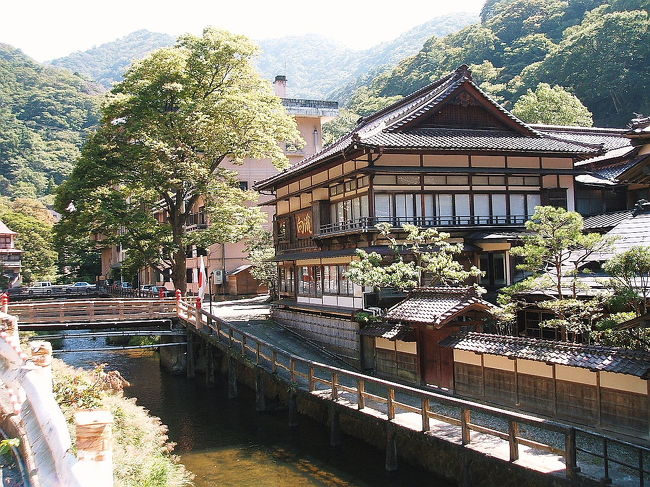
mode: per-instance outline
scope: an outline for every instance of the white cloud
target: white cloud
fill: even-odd
[[[107,3],[95,0],[24,0],[4,2],[0,19],[0,41],[21,49],[27,54],[40,61],[63,56],[75,50],[84,50],[140,29],[176,34],[187,32],[198,33],[208,24],[246,35],[254,39],[272,38],[309,33],[319,33],[352,48],[362,49],[395,37],[406,30],[439,15],[460,11],[478,11],[485,0],[459,0],[452,2],[437,0],[413,0],[402,3],[384,0],[330,0],[315,2],[291,0],[243,0],[237,1],[207,0],[113,0]]]

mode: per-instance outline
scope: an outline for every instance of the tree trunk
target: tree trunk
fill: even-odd
[[[185,247],[184,246],[174,254],[174,264],[172,270],[172,280],[174,284],[176,290],[180,290],[183,295],[185,295],[187,290],[187,272]]]

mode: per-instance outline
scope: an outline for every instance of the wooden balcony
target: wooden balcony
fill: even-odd
[[[317,237],[325,237],[344,234],[377,231],[375,225],[382,223],[389,223],[394,228],[399,229],[405,224],[411,224],[425,228],[437,228],[452,229],[496,227],[523,227],[525,222],[531,217],[524,215],[507,215],[503,216],[445,216],[423,217],[367,217],[324,225],[320,226],[320,231]]]

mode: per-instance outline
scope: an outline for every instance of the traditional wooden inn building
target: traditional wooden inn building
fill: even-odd
[[[367,339],[362,350],[359,328],[352,316],[364,306],[364,289],[349,282],[344,275],[357,248],[389,254],[386,243],[380,239],[374,225],[386,221],[398,230],[403,223],[439,228],[451,233],[452,241],[463,243],[464,251],[458,259],[467,265],[476,265],[486,273],[480,284],[493,291],[514,281],[518,277],[508,250],[537,205],[546,204],[576,209],[575,162],[601,154],[602,144],[581,141],[565,128],[536,127],[522,122],[484,93],[473,81],[467,65],[370,116],[360,119],[356,127],[332,145],[277,175],[256,184],[256,190],[273,195],[276,212],[274,221],[281,300],[274,305],[273,317],[323,343],[355,363],[375,361]],[[377,348],[385,342],[375,340]]]
[[[0,273],[8,279],[7,286],[9,288],[21,285],[22,250],[15,248],[15,238],[17,234],[9,228],[0,220]]]

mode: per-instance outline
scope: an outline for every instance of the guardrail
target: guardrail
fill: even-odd
[[[200,332],[219,337],[219,341],[275,374],[282,372],[291,383],[302,387],[311,393],[326,393],[331,401],[338,401],[344,393],[350,395],[346,399],[356,404],[357,410],[364,410],[370,402],[381,406],[388,422],[395,420],[397,410],[418,414],[421,420],[420,431],[425,433],[431,430],[431,419],[459,428],[462,445],[468,445],[472,443],[471,432],[477,432],[507,441],[509,446],[509,461],[519,461],[521,445],[563,457],[566,478],[574,479],[581,470],[578,465],[578,453],[601,460],[600,466],[585,462],[583,471],[589,471],[589,476],[608,482],[610,478],[610,464],[616,464],[632,471],[639,480],[639,486],[644,487],[644,479],[650,473],[645,466],[644,458],[650,458],[650,449],[567,425],[423,390],[312,361],[296,356],[250,334],[234,328],[231,324],[183,300],[178,298],[178,317]],[[624,449],[637,459],[637,465],[613,458],[607,451],[612,445]],[[589,436],[603,442],[603,454],[576,443],[578,435],[582,440]],[[558,441],[543,443],[532,438],[535,431],[548,433]],[[497,419],[503,427],[499,429],[486,425],[486,418]],[[521,426],[529,427],[534,432],[525,437],[520,431]],[[450,414],[450,409],[458,412],[457,416]]]
[[[84,300],[68,300],[41,302],[17,303],[10,305],[10,312],[22,322],[31,324],[46,323],[68,323],[107,321],[141,320],[169,318],[176,316],[176,300],[172,298],[165,299],[106,299]]]
[[[31,359],[22,351],[19,343],[17,318],[2,311],[0,315],[0,378],[3,386],[2,416],[3,430],[20,439],[20,461],[24,462],[26,467],[23,473],[25,484],[35,487],[59,486],[74,487],[109,487],[113,486],[111,435],[112,414],[107,411],[84,411],[75,415],[77,445],[77,458],[72,452],[72,444],[66,420],[56,401],[52,391],[52,373],[51,368],[52,350],[49,342],[31,342]],[[1,306],[6,311],[6,299]]]

